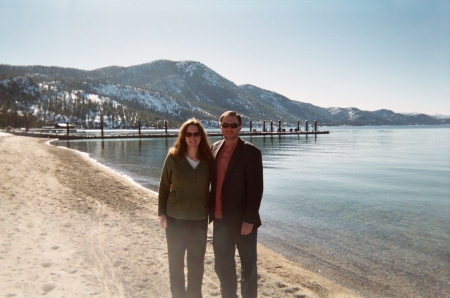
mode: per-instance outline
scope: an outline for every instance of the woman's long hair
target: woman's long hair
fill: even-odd
[[[177,139],[169,150],[169,155],[180,158],[184,157],[187,151],[187,145],[185,137],[187,131],[188,125],[196,125],[201,135],[201,138],[198,149],[197,154],[197,158],[200,160],[212,160],[213,158],[209,143],[208,138],[204,129],[200,121],[195,118],[191,118],[182,124]]]

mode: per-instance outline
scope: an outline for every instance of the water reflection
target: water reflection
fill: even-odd
[[[60,146],[64,145],[70,148],[89,153],[92,158],[105,165],[125,175],[132,177],[135,181],[148,188],[156,191],[159,183],[159,175],[168,149],[172,144],[174,140],[162,139],[144,139],[142,140],[131,139],[127,140],[80,140],[61,143],[60,141],[55,143]]]

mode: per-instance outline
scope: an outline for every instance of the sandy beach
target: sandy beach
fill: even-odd
[[[158,224],[156,195],[115,172],[111,171],[77,151],[59,148],[48,144],[49,139],[15,136],[0,132],[0,171],[2,175],[0,185],[0,297],[88,297],[170,297],[166,244],[164,231]],[[259,297],[360,297],[356,293],[322,277],[315,273],[304,270],[298,265],[259,245]],[[203,283],[203,297],[220,297],[219,283],[213,267],[214,259],[210,232],[205,262],[206,266]]]

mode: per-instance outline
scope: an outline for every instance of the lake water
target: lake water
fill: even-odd
[[[368,297],[450,297],[450,126],[394,126],[390,127],[322,127],[321,130],[330,130],[330,135],[304,136],[243,137],[261,149],[263,156],[265,189],[261,210],[263,225],[260,229],[259,242],[309,270],[315,271],[330,279],[355,290]],[[173,139],[152,139],[59,141],[54,144],[86,152],[95,160],[131,178],[146,188],[157,191],[161,169],[168,149],[173,144]],[[220,138],[210,138],[212,143]]]

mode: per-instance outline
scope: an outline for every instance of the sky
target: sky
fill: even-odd
[[[419,1],[361,0],[346,1],[256,0],[180,0],[174,1],[130,0],[0,0],[0,64],[57,66],[91,70],[114,65],[127,67],[163,59],[175,61],[190,60],[200,62],[237,85],[249,84],[278,93],[290,99],[324,107],[356,108],[368,111],[387,109],[400,113],[417,113],[450,115],[450,16],[450,1],[428,0]]]

